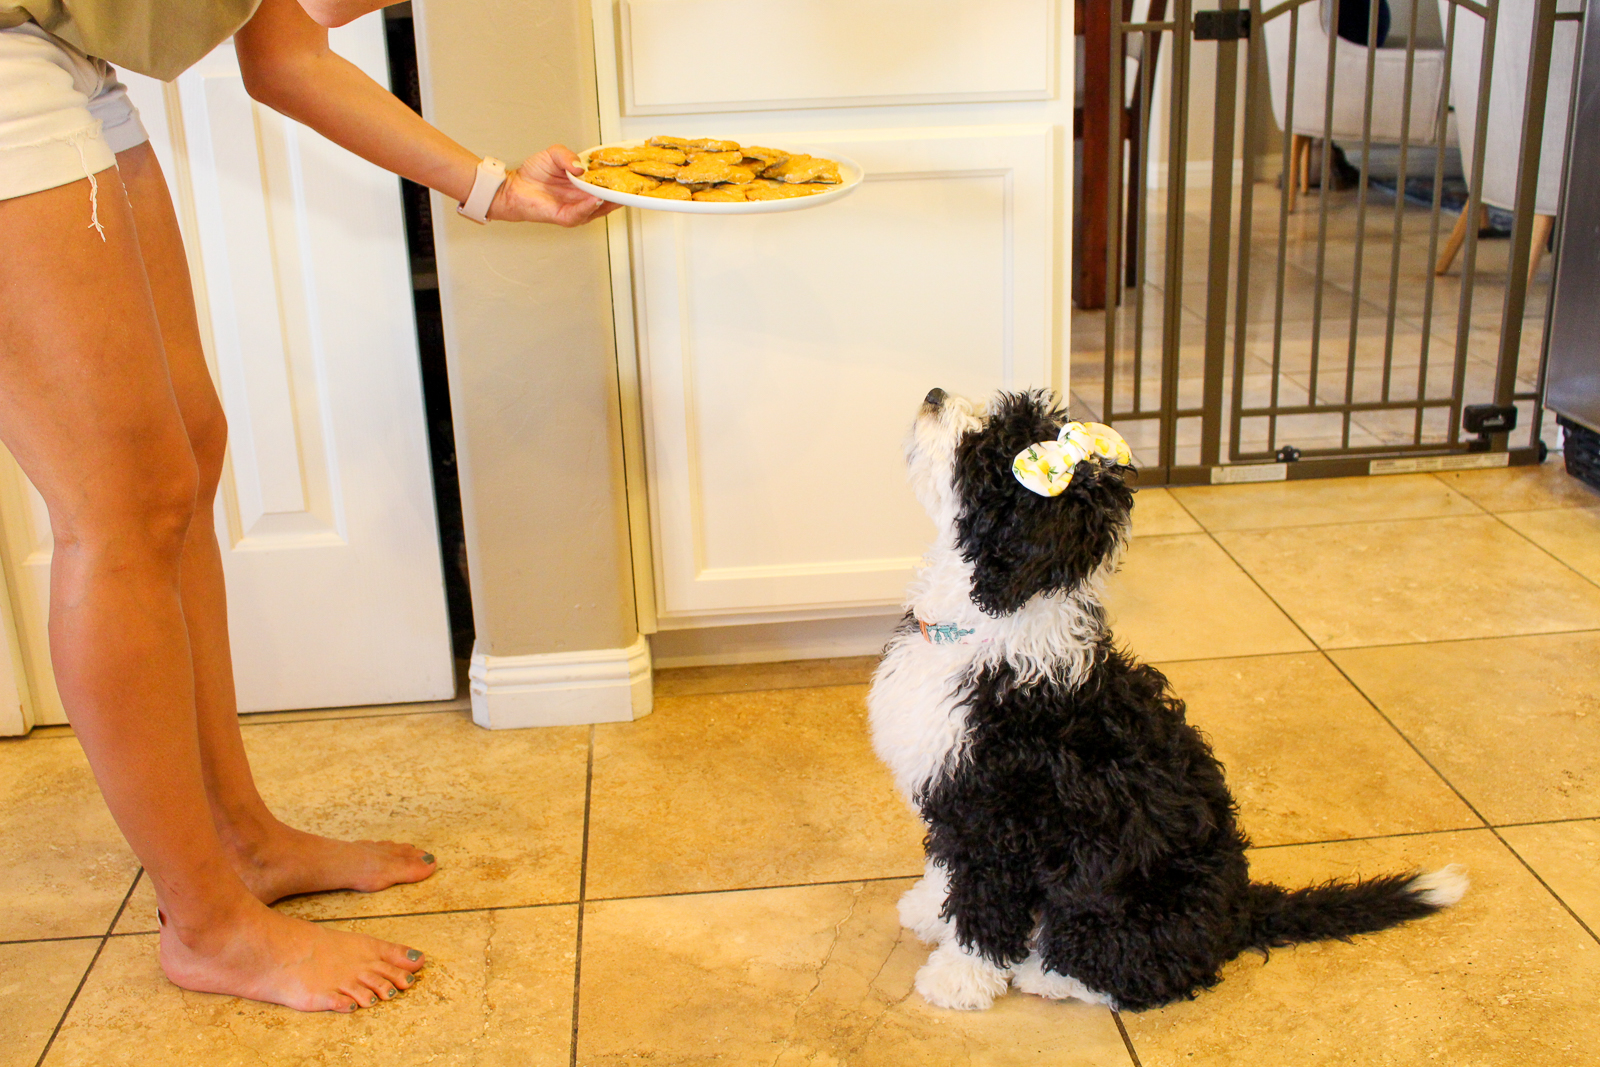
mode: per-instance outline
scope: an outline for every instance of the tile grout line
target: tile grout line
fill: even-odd
[[[900,881],[921,877],[919,872],[908,872],[901,875],[873,875],[856,878],[832,878],[826,881],[788,881],[780,885],[722,886],[712,889],[681,889],[675,893],[643,893],[626,896],[585,896],[585,904],[611,904],[629,901],[662,901],[682,896],[709,896],[716,893],[764,893],[773,889],[803,889],[819,886],[866,885],[875,881]],[[536,904],[484,904],[477,907],[441,907],[414,912],[385,912],[380,915],[328,915],[322,918],[307,918],[307,923],[363,923],[381,918],[426,918],[435,915],[476,915],[481,912],[531,912],[548,907],[574,907],[579,901],[540,901]],[[17,941],[0,941],[0,945],[25,945],[59,941],[97,941],[108,934],[78,934],[70,937],[23,937]],[[146,937],[159,932],[154,929],[119,929],[109,937]],[[1563,819],[1563,822],[1581,822],[1585,819]],[[1276,844],[1265,848],[1279,848]]]
[[[1462,802],[1484,827],[1490,827],[1489,821],[1460,792],[1421,751],[1418,747],[1332,657],[1276,599],[1264,586],[1208,529],[1207,533],[1224,553],[1313,646],[1319,656],[1346,680],[1391,729]],[[1416,644],[1429,644],[1434,642],[1420,642]]]
[[[680,891],[676,892],[591,898],[596,902],[623,902],[665,899],[701,895],[711,895],[727,893],[757,892],[804,888],[877,883],[915,879],[921,876],[920,872],[899,875],[860,877],[808,882],[768,885],[740,886]]]
[[[73,1008],[97,962],[134,893],[144,873],[142,865],[137,872],[116,912],[110,922],[73,993],[51,1033],[35,1063],[35,1067],[41,1067],[53,1046],[54,1042]]]
[[[1429,645],[1511,640],[1596,633],[1600,635],[1600,627],[1585,627],[1577,629],[1444,638],[1433,640],[1391,642],[1371,645],[1340,645],[1326,650],[1316,646],[1315,652],[1340,652],[1411,648]],[[1299,651],[1251,653],[1149,660],[1150,665],[1201,663],[1311,654],[1304,650]]]
[[[1459,833],[1474,833],[1495,828],[1485,822],[1483,825],[1450,827],[1428,830],[1413,831],[1300,841],[1288,841],[1265,845],[1250,844],[1250,851],[1255,852],[1286,848],[1309,847],[1335,844],[1373,842]]]
[[[1206,533],[1270,533],[1295,530],[1324,530],[1336,527],[1387,524],[1421,523],[1445,520],[1497,518],[1493,513],[1486,512],[1477,504],[1468,500],[1471,506],[1478,509],[1476,513],[1405,517],[1380,519],[1338,520],[1323,522],[1302,522],[1263,526],[1251,526],[1229,527],[1213,531],[1201,523],[1201,530]],[[1147,534],[1142,537],[1175,536],[1186,536],[1182,534]],[[1183,486],[1179,488],[1209,488],[1209,486],[1196,487]],[[1176,495],[1172,498],[1182,506]]]
[[[525,904],[497,904],[491,903],[473,907],[432,909],[404,912],[338,915],[315,918],[292,916],[303,921],[319,924],[442,916],[507,911],[519,911],[572,906],[577,903],[576,899],[547,901]],[[115,931],[107,936],[113,938],[125,938],[147,936],[159,933],[158,929],[138,929],[123,931]],[[57,938],[43,940],[71,940],[88,938]]]
[[[1130,1057],[1133,1067],[1143,1067],[1138,1056],[1129,1034],[1122,1019],[1120,1011],[1113,1008],[1111,1013],[1126,1050]]]
[[[1502,845],[1593,940],[1600,942],[1600,937],[1521,855],[1441,771],[1362,688],[1351,677],[1272,596],[1248,569],[1230,553],[1192,512],[1174,497],[1179,506],[1193,518],[1228,557],[1314,646],[1323,657],[1417,755]]]
[[[1499,513],[1494,513],[1493,518],[1505,528],[1548,557],[1575,575],[1583,581],[1600,588],[1600,581],[1590,577],[1577,569],[1569,563],[1557,556],[1547,548],[1535,541],[1525,533],[1508,524]],[[1558,510],[1556,509],[1542,509],[1546,510]]]
[[[1321,646],[1242,563],[1213,535],[1213,540],[1218,546],[1285,617],[1310,641],[1317,652],[1361,697],[1389,727],[1466,807],[1479,820],[1483,828],[1495,829],[1481,813],[1420,749],[1417,745],[1350,676],[1325,648]],[[1495,837],[1505,846],[1504,839],[1496,832]],[[1424,645],[1434,642],[1418,642]]]
[[[296,725],[326,722],[342,722],[381,718],[405,718],[432,715],[455,715],[470,714],[470,705],[459,707],[429,708],[416,710],[363,712],[357,710],[352,714],[319,714],[315,709],[302,718],[250,720],[255,713],[240,713],[240,728],[261,727],[279,725]],[[23,737],[30,740],[73,739],[76,735],[71,726],[63,723],[38,726]],[[303,713],[288,713],[266,712],[260,713],[263,717],[281,714],[298,715]],[[43,731],[61,731],[49,733]]]
[[[570,1067],[577,1067],[580,1012],[581,972],[583,939],[587,889],[587,867],[589,851],[595,741],[597,726],[590,724],[586,770],[585,797],[575,938],[575,953],[569,1061]]]
[[[1408,736],[1404,734],[1382,709],[1344,670],[1339,664],[1328,657],[1333,666],[1346,680],[1414,751],[1455,794],[1495,837],[1498,842],[1506,849],[1593,940],[1600,943],[1600,937],[1527,861],[1500,833],[1500,828],[1489,821],[1433,763]]]
[[[0,940],[0,947],[5,947],[19,945],[57,943],[77,941],[99,940],[107,935],[67,935],[47,937]]]

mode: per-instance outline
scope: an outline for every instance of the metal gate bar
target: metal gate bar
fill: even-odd
[[[1460,425],[1465,396],[1480,235],[1470,221],[1479,217],[1500,0],[1447,0],[1439,104],[1430,118],[1435,153],[1431,201],[1424,215],[1429,233],[1414,387],[1406,397],[1396,360],[1402,260],[1409,216],[1406,203],[1416,83],[1418,0],[1407,0],[1412,28],[1405,46],[1398,163],[1387,278],[1372,287],[1385,295],[1376,397],[1358,395],[1370,206],[1378,0],[1331,0],[1322,129],[1322,177],[1319,188],[1304,403],[1284,403],[1284,384],[1295,380],[1285,361],[1285,305],[1289,272],[1289,218],[1297,196],[1290,179],[1298,146],[1294,125],[1303,8],[1317,0],[1290,0],[1264,9],[1264,0],[1221,0],[1208,25],[1236,27],[1217,38],[1217,71],[1200,408],[1181,408],[1183,294],[1190,64],[1195,24],[1193,0],[1172,0],[1170,16],[1133,20],[1131,2],[1122,0],[1111,17],[1110,153],[1108,159],[1106,277],[1132,286],[1131,354],[1120,350],[1117,300],[1107,299],[1100,420],[1154,428],[1155,441],[1144,446],[1145,483],[1284,478],[1368,472],[1382,456],[1437,456],[1452,466],[1537,461],[1538,442],[1512,449],[1508,432],[1464,442]],[[1237,235],[1232,226],[1235,111],[1239,38],[1247,39],[1244,84],[1248,130],[1268,63],[1266,26],[1281,18],[1289,28],[1284,135],[1272,286],[1270,377],[1265,405],[1247,395],[1258,159],[1248,150],[1242,161]],[[1361,180],[1355,195],[1349,334],[1343,347],[1343,389],[1325,401],[1322,378],[1335,367],[1324,345],[1324,297],[1328,284],[1339,3],[1366,4],[1368,17],[1361,123]],[[1445,201],[1445,155],[1459,12],[1462,8],[1484,20],[1473,155],[1464,212],[1466,234],[1448,396],[1435,396],[1429,386],[1437,298],[1433,270]],[[1542,412],[1538,393],[1516,390],[1522,326],[1527,306],[1534,205],[1555,21],[1581,17],[1556,11],[1557,0],[1537,0],[1507,281],[1492,398],[1500,406],[1531,401],[1535,432]],[[1120,226],[1124,115],[1147,137],[1155,87],[1154,57],[1166,33],[1171,33],[1168,150],[1158,406],[1147,405],[1148,215],[1141,146],[1133,145],[1136,218]],[[1263,471],[1261,462],[1286,458],[1283,418],[1336,416],[1337,444],[1297,450],[1298,462]],[[1408,440],[1385,440],[1353,441],[1357,414],[1410,411]],[[1128,110],[1123,59],[1129,38],[1141,41],[1136,110]],[[1198,464],[1179,456],[1179,423],[1199,419]],[[1246,443],[1246,419],[1265,421],[1265,449]],[[1438,411],[1448,419],[1444,428],[1430,431],[1428,413]],[[1131,394],[1121,410],[1118,393],[1131,377]],[[1132,366],[1122,375],[1120,357],[1129,354]]]

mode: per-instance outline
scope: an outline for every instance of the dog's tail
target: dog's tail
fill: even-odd
[[[1248,916],[1243,947],[1264,950],[1298,943],[1332,939],[1347,940],[1355,934],[1372,933],[1438,912],[1460,900],[1469,885],[1464,867],[1454,864],[1427,873],[1386,876],[1351,882],[1335,881],[1291,891],[1271,884],[1251,883],[1247,895]]]

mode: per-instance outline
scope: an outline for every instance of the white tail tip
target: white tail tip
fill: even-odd
[[[1442,908],[1456,904],[1464,895],[1470,884],[1465,868],[1459,864],[1450,864],[1438,870],[1424,873],[1411,880],[1407,885],[1406,889],[1427,904]]]

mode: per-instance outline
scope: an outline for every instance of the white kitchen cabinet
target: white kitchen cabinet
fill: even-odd
[[[661,134],[722,137],[851,157],[869,176],[856,193],[834,205],[784,214],[737,217],[625,211],[611,222],[636,539],[645,630],[745,621],[815,618],[893,609],[933,531],[905,483],[901,447],[910,420],[930,387],[981,396],[1001,387],[1065,386],[1072,102],[1070,10],[1059,0],[789,0],[594,0],[602,123],[606,141]]]

